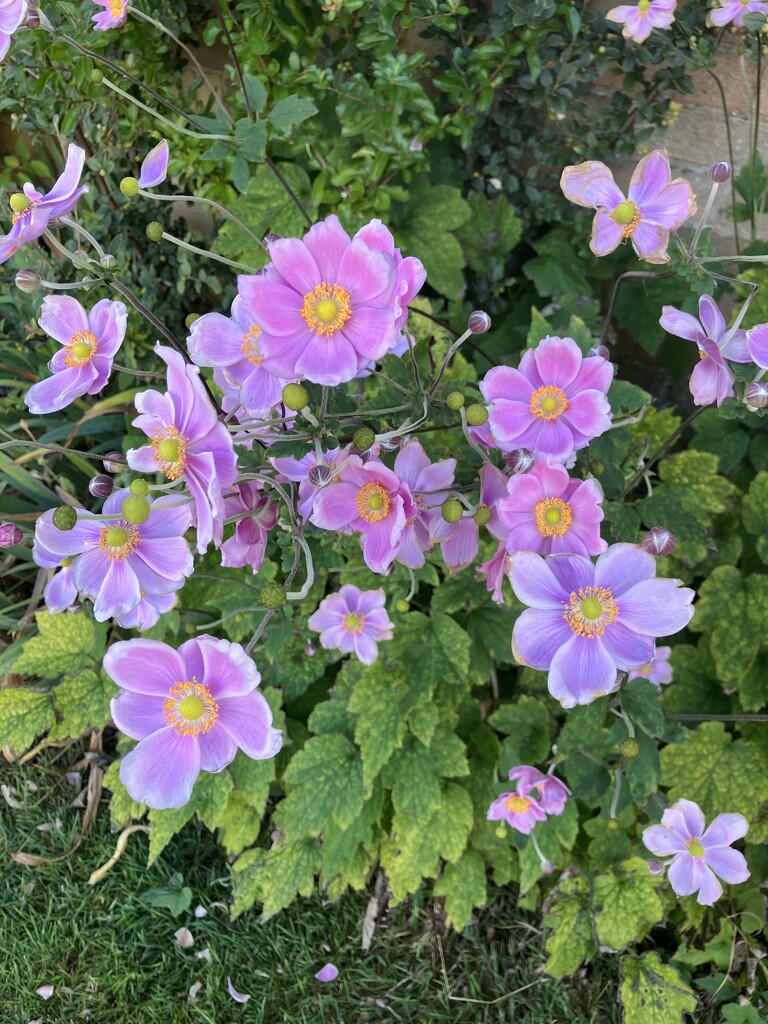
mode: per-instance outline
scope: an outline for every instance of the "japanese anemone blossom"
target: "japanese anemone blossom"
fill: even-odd
[[[136,394],[135,405],[140,414],[132,423],[151,438],[151,444],[127,452],[128,465],[136,471],[144,473],[162,472],[172,481],[183,478],[193,499],[196,513],[197,549],[202,554],[212,539],[219,548],[223,535],[224,506],[223,492],[234,484],[237,474],[237,466],[231,437],[225,425],[218,420],[216,411],[199,378],[199,369],[186,363],[181,355],[172,349],[158,344],[154,350],[167,365],[167,391],[164,395],[152,389]]]
[[[494,444],[506,453],[519,448],[529,448],[539,460],[561,463],[611,426],[610,408],[606,395],[613,378],[613,365],[601,356],[583,357],[577,343],[572,338],[546,337],[536,347],[523,353],[518,369],[502,366],[491,369],[480,383],[480,388],[489,406],[488,424]]]
[[[167,140],[161,140],[146,156],[142,163],[138,180],[139,188],[153,188],[165,181],[169,162],[169,146]]]
[[[754,326],[747,334],[747,345],[750,359],[763,370],[768,369],[768,323]]]
[[[69,296],[55,295],[44,298],[38,321],[40,327],[45,333],[63,346],[48,364],[54,375],[31,386],[25,397],[25,404],[35,416],[61,410],[85,394],[94,395],[104,387],[110,375],[113,359],[122,344],[127,326],[127,310],[122,302],[102,299],[88,313],[77,300]]]
[[[350,445],[344,448],[330,449],[321,453],[312,451],[299,460],[292,457],[276,457],[269,459],[280,475],[279,479],[285,478],[299,484],[298,493],[297,511],[306,521],[311,515],[316,497],[320,490],[329,485],[338,482],[339,475],[354,451]]]
[[[412,568],[419,568],[425,564],[425,553],[432,549],[435,542],[430,533],[431,526],[437,519],[441,519],[439,507],[448,496],[453,482],[457,461],[452,458],[432,463],[418,439],[412,438],[402,445],[395,460],[394,470],[396,475],[407,485],[413,498],[414,516],[406,522],[401,536],[400,549],[397,557],[399,562]]]
[[[399,552],[402,532],[407,521],[415,516],[415,505],[407,485],[379,461],[372,460],[364,464],[359,456],[354,455],[349,458],[336,483],[320,491],[315,497],[311,522],[322,529],[360,532],[364,559],[371,571],[379,573],[386,572]]]
[[[668,156],[665,150],[654,150],[641,160],[632,175],[627,198],[619,189],[609,168],[601,161],[591,161],[564,168],[560,184],[565,197],[578,205],[595,209],[590,247],[595,255],[602,256],[614,251],[621,242],[629,238],[638,256],[645,261],[655,264],[666,263],[669,258],[667,251],[670,231],[678,228],[696,212],[695,198],[688,182],[680,177],[672,181]]]
[[[545,558],[532,552],[520,552],[510,557],[510,578],[515,595],[529,608],[515,621],[511,649],[519,663],[548,672],[548,691],[566,708],[588,703],[615,690],[618,672],[633,670],[653,660],[656,637],[674,634],[686,626],[693,615],[694,590],[679,587],[680,580],[655,578],[656,560],[639,546],[623,543],[612,545],[595,563],[581,555],[563,554]]]
[[[624,38],[633,40],[638,43],[643,43],[648,37],[654,28],[667,28],[671,26],[674,20],[674,16],[677,0],[638,0],[637,5],[623,5],[613,8],[606,13],[606,19],[623,25],[622,34]]]
[[[227,517],[238,516],[234,535],[223,543],[221,550],[221,562],[222,566],[239,568],[249,565],[255,574],[261,569],[264,562],[269,532],[276,524],[278,517],[278,507],[269,496],[262,493],[262,484],[258,481],[246,481],[237,485],[235,492],[224,497],[225,513]]]
[[[751,360],[746,330],[727,330],[725,321],[714,299],[707,294],[699,298],[699,319],[672,306],[664,306],[659,323],[670,334],[696,343],[699,351],[699,362],[692,372],[689,385],[695,404],[703,406],[715,403],[720,407],[726,398],[734,395],[733,385],[734,376],[724,360],[745,363]]]
[[[638,678],[644,678],[656,685],[667,685],[673,681],[673,670],[669,660],[672,648],[668,646],[656,647],[655,656],[652,661],[629,672],[628,681]]]
[[[570,791],[564,783],[552,775],[545,775],[535,768],[525,765],[519,765],[509,771],[509,780],[518,779],[516,792],[502,794],[491,803],[487,813],[488,820],[505,820],[511,827],[524,834],[530,834],[537,822],[546,820],[548,815],[559,816],[563,810]]]
[[[681,799],[665,810],[660,824],[648,827],[643,832],[643,843],[655,856],[670,857],[667,876],[676,895],[685,896],[697,893],[697,902],[704,906],[712,906],[723,893],[718,877],[731,885],[746,881],[750,876],[746,860],[741,853],[730,848],[732,843],[746,834],[749,827],[746,818],[737,813],[725,813],[717,815],[705,831],[705,819],[700,807],[693,801]]]
[[[441,515],[433,517],[430,527],[430,535],[432,542],[439,541],[443,558],[452,575],[464,569],[477,558],[480,538],[479,527],[473,514],[467,513],[456,523],[447,523]],[[498,539],[503,539],[506,535],[506,530],[499,520],[497,507],[499,499],[506,494],[507,477],[492,464],[485,462],[479,472],[480,486],[479,502],[475,514],[480,511],[490,512],[490,517],[485,525],[489,532]]]
[[[381,251],[394,259],[397,273],[397,278],[393,295],[395,314],[395,326],[399,331],[403,329],[408,316],[408,305],[421,289],[426,279],[426,271],[420,260],[415,257],[403,257],[399,248],[395,247],[393,236],[387,227],[378,219],[374,219],[356,233],[355,239],[365,242],[370,248]]]
[[[128,0],[92,0],[97,6],[105,8],[104,11],[92,16],[92,21],[96,29],[103,31],[120,27],[125,23],[127,15]]]
[[[50,221],[67,215],[73,211],[80,196],[88,190],[87,186],[78,186],[85,160],[85,150],[70,143],[64,170],[48,193],[41,193],[29,182],[25,183],[17,205],[23,207],[13,211],[11,232],[0,238],[0,265],[7,260],[24,244],[41,236],[47,228]]]
[[[114,617],[120,625],[127,626],[133,622],[131,615],[146,596],[152,602],[153,595],[167,595],[179,590],[193,571],[193,558],[183,535],[192,521],[192,508],[189,500],[180,495],[164,495],[158,498],[147,498],[150,504],[149,518],[141,525],[134,525],[121,518],[122,503],[131,495],[126,487],[115,491],[105,501],[101,516],[78,509],[74,529],[62,531],[53,524],[53,510],[48,510],[37,520],[33,553],[35,563],[46,568],[62,567],[46,589],[46,599],[51,601],[50,611],[60,611],[70,606],[78,592],[94,601],[94,616],[98,622]],[[144,621],[153,614],[145,605],[140,619]]]
[[[600,536],[600,523],[603,518],[601,489],[595,480],[571,479],[563,466],[537,463],[529,473],[512,477],[507,484],[507,494],[499,500],[497,508],[500,522],[506,531],[506,549],[511,554],[523,550],[535,551],[543,555],[554,553],[571,552],[584,555],[598,555],[606,550],[607,544]]]
[[[320,644],[327,649],[338,649],[345,653],[353,652],[360,661],[369,666],[378,658],[377,642],[392,639],[394,625],[390,620],[385,609],[385,594],[383,590],[362,591],[354,585],[346,584],[339,591],[324,598],[319,607],[308,620],[309,628],[320,632]]]
[[[751,12],[768,16],[768,4],[762,0],[719,0],[720,8],[711,9],[708,14],[708,22],[712,25],[720,27],[730,24],[740,28],[744,28],[744,17]]]
[[[11,36],[22,24],[26,16],[27,8],[27,0],[0,0],[0,61],[5,57],[10,46]]]
[[[240,277],[238,285],[263,333],[258,340],[266,371],[285,379],[305,378],[318,384],[335,385],[352,380],[360,369],[381,358],[398,340],[396,321],[402,309],[395,296],[398,273],[394,256],[369,245],[358,236],[351,240],[334,214],[310,229],[303,239],[283,238],[270,243],[269,252],[272,262],[266,274]]]
[[[140,743],[121,760],[119,776],[132,799],[156,809],[183,807],[189,800],[199,771],[218,772],[233,760],[239,748],[249,757],[258,760],[274,757],[282,746],[281,731],[272,728],[272,712],[263,695],[255,689],[262,679],[254,663],[239,644],[205,635],[186,641],[178,650],[157,641],[139,639],[117,642],[108,649],[103,662],[106,673],[122,688],[111,702],[111,714],[117,728]]]

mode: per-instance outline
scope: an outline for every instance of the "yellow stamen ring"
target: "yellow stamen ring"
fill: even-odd
[[[172,481],[176,481],[183,474],[186,464],[186,453],[189,443],[189,439],[182,436],[175,426],[170,426],[152,435],[151,445],[154,451],[154,458],[162,472]]]
[[[91,331],[86,330],[78,332],[72,336],[66,348],[65,362],[67,366],[82,366],[87,364],[95,354],[97,349],[97,339]]]
[[[195,736],[209,731],[218,717],[218,704],[204,685],[198,684],[194,678],[190,681],[176,683],[171,689],[163,705],[163,711],[167,721],[177,734]]]
[[[99,549],[109,560],[122,561],[135,552],[141,541],[139,530],[137,526],[129,524],[123,520],[103,526],[100,532],[98,544]]]
[[[572,505],[558,498],[547,498],[538,503],[534,508],[537,530],[545,537],[561,537],[569,530],[572,520]]]
[[[531,395],[529,408],[533,415],[546,420],[554,420],[560,417],[569,407],[569,402],[565,393],[561,388],[553,385],[539,387]]]
[[[351,297],[349,292],[339,285],[324,282],[304,295],[301,315],[311,330],[320,335],[330,337],[343,327],[351,315]]]
[[[631,237],[642,217],[640,211],[634,203],[630,200],[626,200],[617,205],[610,215],[614,222],[622,227],[622,238],[625,239]]]
[[[117,19],[123,16],[125,4],[124,0],[108,0],[108,10],[112,17]]]
[[[390,508],[390,498],[384,487],[379,483],[371,482],[360,488],[356,500],[357,509],[361,518],[369,523],[379,522],[388,516]]]
[[[579,588],[578,592],[571,592],[569,603],[564,605],[563,617],[572,631],[581,637],[594,638],[603,635],[607,626],[615,621],[619,611],[618,606],[609,588],[591,586],[584,588]]]
[[[256,324],[252,324],[244,336],[241,347],[241,351],[247,360],[257,367],[263,363],[264,357],[259,354],[258,339],[263,332],[261,327]]]
[[[533,801],[516,794],[508,797],[505,803],[506,809],[514,813],[525,813],[530,807]]]

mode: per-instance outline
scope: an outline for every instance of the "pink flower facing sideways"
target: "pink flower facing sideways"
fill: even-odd
[[[225,517],[239,516],[235,526],[234,535],[223,543],[221,550],[221,562],[222,566],[238,568],[248,565],[255,574],[262,568],[264,562],[269,532],[276,524],[279,513],[278,506],[268,496],[261,493],[262,487],[259,481],[247,481],[238,485],[236,491],[224,498]]]
[[[447,497],[453,482],[456,465],[456,459],[447,459],[432,463],[418,439],[411,438],[402,445],[395,460],[394,471],[398,478],[406,484],[413,498],[414,516],[406,521],[401,536],[397,560],[414,569],[424,565],[426,552],[430,551],[435,542],[431,535],[431,526],[438,521],[443,522],[439,507]]]
[[[122,27],[126,20],[128,4],[128,0],[92,0],[95,5],[105,9],[101,12],[93,15],[91,19],[96,29],[100,31],[105,31],[114,28]]]
[[[138,180],[139,188],[153,188],[165,181],[169,162],[169,148],[167,140],[161,140],[147,155],[142,163]]]
[[[613,365],[601,356],[583,357],[577,343],[571,338],[545,337],[536,348],[524,352],[517,369],[501,366],[491,369],[479,385],[489,407],[488,425],[496,446],[506,453],[519,448],[529,448],[538,459],[549,462],[563,462],[609,428],[611,423],[610,408],[606,395],[613,378]]]
[[[258,760],[274,757],[282,746],[281,731],[272,728],[272,711],[262,694],[256,690],[261,678],[253,661],[238,644],[203,635],[186,642],[177,650],[157,641],[134,639],[113,644],[104,657],[104,669],[122,690],[111,702],[112,719],[120,730],[140,743],[120,761],[120,778],[132,799],[156,809],[179,808],[188,802],[199,771],[218,772],[233,760],[239,747],[248,757]]]
[[[102,299],[88,312],[74,298],[67,296],[48,296],[44,299],[38,320],[40,328],[48,335],[63,346],[48,364],[54,375],[33,385],[25,395],[25,404],[34,415],[41,415],[61,410],[77,398],[98,393],[107,383],[112,367],[112,361],[123,341],[127,325],[127,311],[124,303]]]
[[[0,0],[0,61],[5,57],[10,46],[11,37],[24,21],[27,10],[27,0]]]
[[[394,625],[390,620],[385,609],[385,595],[383,590],[363,591],[353,585],[346,584],[339,591],[323,599],[319,608],[308,620],[309,628],[320,632],[320,644],[327,649],[337,649],[345,653],[353,652],[360,661],[369,666],[378,658],[377,642],[392,639]]]
[[[654,28],[667,28],[673,24],[677,0],[638,0],[637,5],[623,5],[613,8],[606,13],[606,19],[624,25],[622,32],[623,37],[641,43],[646,40]]]
[[[644,829],[643,843],[655,856],[672,858],[668,861],[668,875],[671,886],[678,896],[687,896],[697,892],[697,903],[706,906],[713,905],[723,892],[718,877],[730,884],[738,884],[748,879],[750,875],[744,855],[730,848],[731,844],[746,834],[749,827],[747,820],[739,813],[726,813],[716,816],[709,827],[705,829],[705,819],[700,807],[693,801],[681,799],[665,811],[660,824]]]
[[[627,198],[619,189],[609,168],[600,161],[591,161],[564,168],[560,184],[565,197],[578,205],[595,209],[590,247],[595,255],[602,256],[614,251],[623,240],[630,239],[638,256],[645,261],[656,264],[666,263],[669,258],[667,251],[670,231],[678,228],[696,212],[695,198],[688,182],[681,178],[672,180],[666,150],[655,150],[641,160],[632,175]]]
[[[743,330],[727,330],[725,321],[715,301],[708,294],[699,298],[699,319],[672,306],[664,306],[659,323],[669,334],[697,343],[699,354],[699,362],[692,372],[689,386],[695,404],[703,406],[716,403],[720,407],[725,399],[734,395],[733,385],[734,377],[725,360],[743,363],[749,362],[751,358],[747,340],[747,333]]]
[[[653,660],[628,673],[628,681],[638,678],[644,678],[656,685],[669,685],[673,680],[673,670],[669,660],[672,648],[668,646],[659,646],[656,650]]]
[[[488,820],[504,820],[513,828],[526,835],[532,832],[537,822],[544,821],[549,815],[558,816],[562,813],[570,791],[564,783],[552,775],[545,775],[532,766],[521,765],[509,770],[509,780],[517,779],[518,783],[515,793],[503,793],[491,803],[487,813]]]
[[[162,394],[154,390],[139,393],[134,402],[140,415],[132,423],[151,438],[150,445],[127,451],[128,466],[141,473],[164,473],[172,482],[183,478],[193,499],[195,509],[198,551],[202,554],[212,539],[217,547],[221,546],[225,514],[223,492],[233,485],[237,476],[237,467],[232,440],[226,426],[218,420],[216,412],[199,378],[199,369],[186,363],[179,353],[158,344],[154,350],[167,365],[167,392]]]
[[[714,26],[721,27],[730,24],[740,28],[744,28],[744,18],[747,14],[754,13],[768,16],[768,4],[762,0],[718,0],[720,6],[710,11],[708,15],[708,22]]]
[[[566,708],[588,703],[616,689],[618,672],[633,670],[653,660],[656,637],[674,634],[686,626],[693,615],[694,590],[679,587],[680,580],[655,578],[656,560],[639,546],[623,543],[612,545],[595,563],[581,555],[561,554],[544,558],[531,552],[520,552],[510,557],[510,578],[515,595],[529,608],[515,621],[511,648],[519,663],[548,672],[548,691]]]

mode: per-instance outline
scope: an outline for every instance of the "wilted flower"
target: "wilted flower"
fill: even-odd
[[[646,40],[654,28],[666,28],[673,24],[677,0],[638,0],[637,5],[621,5],[606,12],[606,19],[624,25],[622,32],[623,37],[641,43]]]
[[[693,615],[694,590],[679,587],[680,580],[655,578],[656,560],[639,546],[622,543],[613,545],[593,563],[583,556],[566,554],[545,558],[527,551],[510,556],[510,579],[517,598],[530,607],[517,619],[513,632],[512,650],[519,663],[548,672],[548,690],[566,708],[588,703],[615,690],[618,671],[631,671],[653,660],[656,637],[670,635],[685,627]]]
[[[510,826],[524,834],[530,834],[538,821],[545,821],[548,815],[559,816],[562,812],[570,792],[567,786],[552,775],[545,775],[531,766],[521,765],[509,770],[509,780],[518,779],[516,792],[502,794],[491,803],[487,813],[488,820],[506,820]]]
[[[161,140],[147,155],[142,163],[138,183],[139,187],[147,189],[161,184],[166,178],[169,160],[169,148],[167,140]]]
[[[20,544],[23,539],[23,533],[16,524],[7,522],[0,524],[0,548],[5,548]]]
[[[320,632],[320,643],[326,649],[338,649],[345,653],[353,652],[360,661],[367,665],[372,664],[378,657],[377,643],[392,638],[394,625],[390,620],[385,609],[385,594],[383,590],[362,591],[354,585],[346,584],[339,591],[324,598],[319,608],[308,620],[309,627]]]
[[[98,30],[103,31],[113,28],[121,27],[126,21],[128,5],[128,0],[92,0],[97,6],[105,8],[104,11],[95,15],[91,19]]]
[[[503,584],[504,578],[508,577],[509,569],[509,555],[505,542],[501,540],[494,555],[486,562],[477,567],[477,571],[487,577],[487,588],[491,593],[493,601],[498,604],[504,604],[503,591]]]
[[[186,642],[177,650],[157,641],[134,639],[113,644],[104,657],[104,670],[122,689],[111,702],[111,714],[117,728],[140,743],[120,761],[120,778],[132,798],[158,810],[187,804],[199,771],[218,772],[233,760],[239,747],[250,759],[266,759],[275,756],[283,743],[280,731],[272,728],[272,713],[266,699],[256,690],[261,678],[256,666],[240,645],[206,635]]]
[[[20,27],[26,16],[27,8],[27,0],[0,0],[0,61],[5,57],[10,46],[11,35]]]
[[[746,881],[751,876],[743,854],[730,848],[732,843],[746,834],[749,827],[747,820],[740,813],[719,813],[705,831],[705,819],[700,807],[693,801],[682,798],[665,811],[659,825],[650,826],[643,831],[643,843],[656,856],[672,858],[668,861],[668,878],[676,895],[685,896],[698,892],[697,901],[702,906],[711,906],[723,893],[718,877],[731,885]]]
[[[123,341],[127,325],[127,310],[122,302],[102,299],[88,312],[72,296],[46,296],[38,320],[40,328],[48,335],[63,346],[53,357],[48,365],[53,372],[52,376],[32,386],[25,396],[25,404],[34,415],[41,415],[61,410],[80,396],[97,394],[107,383],[112,367],[112,361]]]
[[[708,15],[708,20],[710,24],[720,27],[730,24],[740,28],[744,26],[744,17],[748,14],[753,13],[768,16],[768,4],[762,0],[719,0],[720,8],[711,10]]]
[[[652,661],[629,672],[628,681],[638,678],[644,678],[657,685],[667,685],[673,681],[673,670],[669,660],[672,648],[668,646],[656,647],[656,652]]]
[[[633,173],[627,199],[615,183],[611,170],[598,160],[564,168],[561,178],[561,187],[567,199],[579,205],[597,209],[592,228],[591,251],[598,256],[606,255],[616,249],[620,242],[630,238],[638,257],[655,264],[668,262],[669,232],[679,227],[696,212],[695,198],[687,181],[681,178],[672,180],[666,150],[655,150],[642,159]]]

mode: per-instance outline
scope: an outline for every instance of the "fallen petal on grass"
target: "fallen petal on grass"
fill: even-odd
[[[239,993],[232,984],[231,978],[227,977],[227,988],[230,995],[236,1002],[243,1004],[248,1002],[251,998],[250,994]]]
[[[339,972],[337,967],[332,963],[328,963],[319,971],[314,976],[316,980],[323,982],[329,982],[335,980],[338,976]]]
[[[177,930],[174,934],[175,941],[178,948],[183,949],[191,948],[194,944],[194,937],[189,929],[182,927]]]
[[[36,994],[40,996],[42,999],[47,1000],[53,996],[54,992],[54,985],[45,985],[36,989]]]

